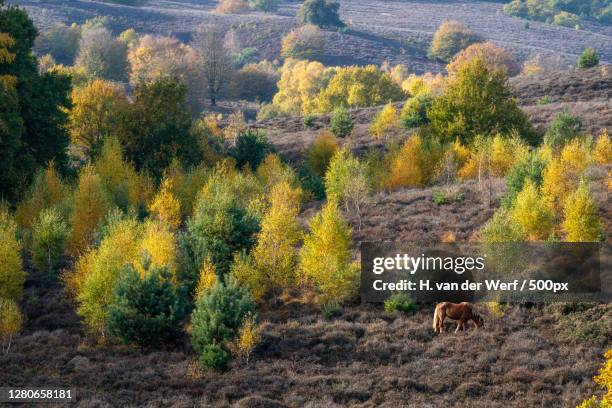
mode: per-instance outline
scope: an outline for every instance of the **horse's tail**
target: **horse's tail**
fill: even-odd
[[[436,306],[434,313],[433,322],[433,327],[434,331],[437,331],[438,327],[438,323],[440,319],[439,313],[440,315],[439,308]]]

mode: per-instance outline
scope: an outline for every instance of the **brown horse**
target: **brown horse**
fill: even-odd
[[[435,310],[433,322],[433,328],[435,332],[442,333],[444,331],[444,321],[446,317],[458,321],[455,333],[459,332],[469,320],[473,320],[477,327],[483,327],[484,322],[481,316],[474,312],[472,303],[464,302],[457,304],[448,302],[437,303]]]

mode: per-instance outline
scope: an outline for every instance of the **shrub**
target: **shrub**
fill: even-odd
[[[0,286],[0,299],[15,300],[19,300],[22,295],[24,283],[27,275],[23,270],[21,256],[20,257],[21,245],[17,238],[17,228],[15,223],[10,216],[7,210],[0,207],[0,260],[0,282],[3,282]]]
[[[236,352],[238,356],[245,358],[248,365],[250,356],[253,350],[261,341],[262,328],[257,323],[255,315],[251,314],[244,318],[239,330],[235,343]]]
[[[531,241],[544,240],[548,238],[553,231],[553,216],[543,202],[540,193],[534,183],[530,181],[526,181],[523,188],[516,198],[514,206],[511,211],[510,216],[510,220],[522,231],[522,235]]]
[[[23,317],[18,306],[14,300],[0,296],[0,342],[4,355],[9,353],[13,337],[21,331],[23,324]]]
[[[72,65],[75,56],[78,49],[81,32],[79,27],[75,24],[68,26],[64,24],[58,23],[48,29],[40,33],[36,40],[35,46],[39,55],[48,54],[61,63],[68,65]]]
[[[438,96],[443,93],[447,77],[439,73],[435,75],[429,72],[422,75],[418,75],[412,74],[408,76],[408,78],[403,81],[401,85],[402,89],[412,97],[421,96]]]
[[[537,102],[538,105],[542,106],[551,104],[553,101],[551,97],[546,95],[539,98]]]
[[[197,299],[191,320],[192,324],[192,333],[191,342],[195,350],[200,356],[200,363],[206,367],[221,368],[226,364],[228,359],[227,344],[235,338],[242,322],[247,315],[254,312],[255,306],[246,289],[238,286],[229,278],[225,284],[217,282]]]
[[[446,69],[450,76],[456,75],[462,65],[475,58],[482,58],[488,66],[490,70],[501,69],[506,70],[509,76],[516,76],[520,71],[520,66],[515,62],[514,57],[511,52],[497,46],[491,42],[485,42],[471,45],[454,56],[451,62],[447,65]]]
[[[281,55],[285,58],[310,59],[314,58],[323,54],[325,46],[325,41],[321,33],[321,31],[317,26],[310,24],[298,27],[297,27],[284,37],[282,41]]]
[[[330,301],[331,302],[324,303],[321,307],[321,312],[323,316],[326,320],[330,320],[336,317],[339,317],[342,313],[342,308],[338,302]]]
[[[373,121],[370,126],[370,131],[373,137],[377,139],[385,138],[388,133],[396,132],[399,128],[399,120],[398,113],[396,109],[393,104],[389,103],[376,115]]]
[[[255,175],[262,187],[265,194],[269,194],[276,185],[286,182],[291,185],[295,184],[297,180],[296,176],[292,167],[283,163],[278,155],[272,153],[267,155],[262,164],[258,167]],[[271,200],[267,200],[269,204]]]
[[[310,169],[320,176],[324,176],[327,169],[332,158],[338,149],[338,144],[333,134],[327,131],[322,131],[308,148],[307,155],[307,163]]]
[[[312,129],[315,127],[315,123],[316,117],[317,116],[309,114],[304,116],[302,121],[304,128]]]
[[[305,237],[303,246],[300,251],[300,265],[305,281],[314,285],[322,295],[321,299],[323,303],[331,301],[339,302],[350,299],[356,295],[358,274],[358,269],[351,261],[351,252],[350,248],[351,234],[350,228],[342,219],[335,201],[330,201],[323,208],[310,222],[310,233]]]
[[[429,123],[427,116],[427,111],[431,106],[433,102],[433,98],[428,95],[419,95],[408,99],[404,105],[401,112],[401,122],[403,127],[407,129],[415,128]]]
[[[149,210],[153,217],[176,231],[181,223],[181,208],[179,200],[172,193],[173,183],[172,179],[164,178],[157,194],[153,199],[149,206]]]
[[[607,129],[604,129],[598,137],[592,154],[594,163],[595,162],[603,165],[612,163],[612,142],[608,133]]]
[[[506,191],[502,199],[502,207],[509,208],[513,205],[515,199],[518,194],[523,188],[526,181],[531,180],[537,187],[541,187],[545,165],[543,161],[535,155],[531,154],[518,162],[508,170],[505,177]]]
[[[248,4],[251,9],[260,10],[260,11],[269,12],[273,12],[277,11],[279,1],[277,0],[248,0]]]
[[[577,136],[582,128],[582,122],[580,118],[572,114],[568,110],[564,110],[556,115],[550,124],[544,137],[544,143],[559,152],[563,146]]]
[[[159,346],[164,343],[175,341],[179,337],[181,329],[180,325],[186,314],[186,306],[184,294],[172,285],[170,272],[165,268],[150,268],[150,263],[144,259],[144,272],[143,276],[132,266],[125,266],[113,290],[112,300],[108,307],[108,330],[110,334],[119,338],[125,343],[135,343],[143,347]]]
[[[483,241],[487,243],[495,243],[518,242],[523,241],[523,233],[516,224],[510,221],[509,213],[506,209],[501,209],[496,212],[489,222],[484,226],[482,231]]]
[[[323,200],[325,197],[325,187],[323,178],[309,166],[303,165],[298,168],[298,176],[300,185],[306,196],[306,199]]]
[[[598,213],[598,209],[590,196],[586,183],[581,183],[577,190],[566,198],[564,208],[564,217],[562,226],[565,232],[565,242],[590,242],[597,241],[602,231]]]
[[[248,3],[244,0],[220,0],[216,6],[213,11],[217,13],[228,14],[239,14],[247,12],[249,8]]]
[[[275,150],[273,146],[268,141],[267,137],[263,132],[249,129],[241,133],[236,140],[236,145],[229,150],[229,155],[235,159],[238,168],[243,168],[247,163],[252,171],[256,170],[257,168],[267,155]]]
[[[599,56],[595,49],[591,48],[587,48],[581,55],[578,62],[578,68],[583,69],[593,68],[599,64]]]
[[[439,145],[434,142],[424,143],[422,138],[418,135],[414,135],[407,140],[402,146],[397,154],[392,161],[390,171],[388,182],[389,189],[396,189],[402,187],[421,187],[431,182],[435,173],[436,166],[441,157],[441,149]]]
[[[443,205],[462,201],[465,197],[464,193],[458,191],[453,193],[448,191],[440,190],[434,190],[432,194],[432,200],[435,204],[439,205]]]
[[[450,143],[458,139],[463,145],[469,145],[477,135],[490,136],[498,133],[505,134],[517,133],[524,139],[533,144],[537,142],[535,135],[525,115],[520,109],[513,97],[509,86],[507,73],[502,70],[491,70],[482,58],[476,58],[462,65],[457,74],[449,83],[445,92],[442,96],[434,100],[432,107],[428,111],[428,116],[431,121],[432,130],[442,140]]]
[[[277,84],[279,77],[276,67],[271,63],[265,60],[258,63],[252,63],[248,64],[243,67],[233,75],[233,87],[236,98],[251,101],[271,101],[278,90]]]
[[[434,35],[428,54],[430,58],[437,59],[448,62],[460,51],[475,43],[483,41],[483,38],[466,27],[462,23],[454,21],[444,21]]]
[[[42,211],[34,227],[33,232],[31,252],[32,254],[32,263],[38,270],[52,273],[57,265],[66,245],[69,231],[67,225],[57,210],[51,209]]]
[[[389,313],[393,313],[394,311],[398,311],[406,313],[416,311],[416,305],[410,297],[409,295],[399,292],[397,293],[393,293],[384,303],[384,308],[385,312]]]
[[[90,78],[100,78],[115,81],[124,81],[127,77],[127,45],[123,42],[113,37],[110,31],[105,28],[94,28],[84,32],[79,44],[79,50],[76,58],[75,65],[83,68]]]
[[[333,0],[306,0],[304,2],[298,11],[297,16],[298,21],[302,24],[313,24],[322,27],[344,27],[344,23],[340,20],[339,11],[340,4]]]
[[[334,110],[331,116],[330,123],[330,129],[333,134],[337,137],[343,138],[347,136],[353,131],[354,125],[349,113],[345,108],[341,107]]]
[[[562,11],[555,15],[553,20],[553,24],[560,26],[571,28],[575,28],[575,27],[579,26],[580,21],[580,17],[575,14]]]
[[[600,398],[594,396],[586,400],[576,408],[605,408],[612,404],[612,349],[607,350],[604,355],[606,359],[598,375],[594,377],[595,381],[599,386],[607,392]]]

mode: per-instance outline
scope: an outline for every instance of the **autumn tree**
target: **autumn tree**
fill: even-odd
[[[13,337],[19,333],[23,326],[23,316],[16,302],[12,299],[0,297],[0,343],[3,354],[8,354],[11,347]]]
[[[124,132],[124,115],[129,108],[129,104],[126,94],[120,85],[97,79],[84,86],[73,88],[71,96],[73,106],[69,113],[69,121],[68,125],[72,143],[83,155],[91,161],[97,157],[105,139],[112,135],[116,136]]]
[[[72,64],[77,53],[81,36],[81,29],[76,23],[69,26],[62,23],[57,23],[47,29],[41,32],[36,39],[35,43],[35,47],[39,55],[50,54],[60,63],[68,65]]]
[[[407,129],[415,128],[430,123],[426,113],[433,103],[433,98],[429,95],[425,94],[423,95],[419,95],[409,98],[403,106],[400,116],[402,126]]]
[[[145,170],[159,179],[164,169],[171,163],[172,159],[177,158],[186,164],[192,164],[197,161],[198,151],[194,147],[196,143],[190,130],[192,122],[186,99],[186,88],[184,84],[171,78],[161,78],[149,84],[142,84],[136,87],[133,92],[133,103],[126,116],[128,131],[123,135],[118,135],[125,150],[126,157],[140,170]]]
[[[387,187],[394,189],[401,187],[420,187],[425,185],[433,179],[435,172],[436,166],[442,155],[440,146],[434,141],[428,142],[418,135],[414,135],[407,140],[401,147],[398,153],[393,158],[387,183]]]
[[[78,53],[75,61],[75,65],[83,68],[89,77],[105,79],[115,81],[122,81],[126,79],[127,67],[127,45],[123,42],[115,38],[110,31],[105,28],[98,28],[88,30],[84,32],[80,41]]]
[[[570,242],[593,242],[598,240],[602,231],[598,213],[598,209],[591,197],[587,185],[583,182],[574,193],[568,196],[565,201],[564,206],[563,222],[562,225],[565,232],[565,241]]]
[[[338,107],[352,108],[355,107],[366,107],[379,105],[404,99],[405,95],[401,88],[390,78],[388,74],[380,70],[375,65],[369,65],[364,67],[353,66],[336,68],[335,73],[323,91],[317,96],[315,112],[324,113],[329,112]]]
[[[483,58],[474,58],[462,66],[441,97],[435,99],[432,106],[428,111],[428,116],[431,122],[432,130],[445,142],[452,142],[458,138],[464,145],[469,144],[476,135],[488,136],[500,133],[509,135],[516,131],[522,138],[532,143],[536,142],[534,134],[525,114],[521,111],[512,96],[508,81],[507,73],[503,70],[495,69],[491,70]]]
[[[179,200],[172,194],[173,180],[168,178],[164,178],[158,192],[150,204],[149,210],[154,218],[175,230],[179,228],[181,221],[181,208]]]
[[[375,139],[385,138],[389,133],[393,133],[399,130],[399,118],[397,110],[393,104],[389,103],[376,115],[370,126],[370,132]]]
[[[224,14],[239,14],[247,12],[249,8],[248,3],[244,0],[219,0],[218,5],[214,8],[214,12]]]
[[[470,46],[456,54],[446,68],[450,76],[456,75],[462,65],[475,58],[482,58],[486,63],[490,70],[501,69],[507,70],[508,75],[512,77],[519,74],[520,70],[520,66],[515,61],[514,57],[511,52],[497,46],[492,42],[484,42],[470,45]]]
[[[312,24],[321,27],[344,27],[345,24],[340,20],[339,13],[340,4],[334,0],[306,0],[304,2],[298,11],[297,16],[298,21],[302,24]]]
[[[429,57],[448,62],[460,51],[475,43],[483,41],[483,38],[459,22],[455,21],[444,21],[440,26],[434,35],[429,51]]]
[[[544,136],[544,143],[556,151],[560,151],[564,145],[579,135],[582,128],[582,122],[580,118],[574,115],[567,110],[563,110],[555,115]]]
[[[352,263],[350,246],[351,238],[351,231],[349,227],[342,219],[336,202],[332,201],[327,203],[319,213],[314,216],[309,225],[310,231],[306,236],[300,252],[300,268],[303,280],[314,285],[321,294],[321,299],[323,303],[332,301],[339,302],[350,299],[356,294],[357,288],[358,268]]]
[[[201,58],[196,51],[188,45],[182,43],[175,38],[169,37],[145,35],[136,44],[129,49],[128,58],[130,69],[129,79],[132,86],[138,86],[144,84],[150,84],[164,78],[177,78],[187,86],[187,98],[191,110],[194,115],[200,114],[203,106],[205,88],[201,65]]]
[[[608,129],[603,129],[597,138],[593,152],[593,161],[599,164],[608,164],[612,163],[612,141],[607,130]]]
[[[258,63],[247,64],[239,70],[234,73],[232,80],[232,93],[235,98],[251,101],[266,102],[270,102],[278,90],[277,83],[279,79],[279,74],[276,67],[269,61],[265,60]]]
[[[316,25],[308,24],[294,29],[282,39],[282,44],[281,55],[285,58],[311,59],[321,55],[323,53],[325,45],[325,41],[321,33],[321,31]]]
[[[3,259],[0,263],[0,282],[3,282],[0,286],[0,299],[14,300],[15,301],[20,300],[23,292],[23,286],[27,275],[23,269],[21,255],[21,244],[17,237],[17,227],[6,208],[0,207],[0,259]]]
[[[531,241],[544,240],[548,238],[553,231],[553,216],[542,200],[540,192],[533,182],[529,180],[525,183],[522,191],[517,195],[513,208],[510,214],[510,219],[520,230],[525,238]]]
[[[338,149],[338,143],[333,134],[328,131],[322,131],[308,148],[307,155],[307,160],[308,166],[320,176],[324,176],[327,169],[332,158]]]
[[[301,237],[301,233],[297,218],[299,213],[301,190],[294,188],[287,182],[283,182],[273,187],[270,194],[270,206],[262,219],[261,230],[257,235],[257,243],[252,250],[252,267],[247,274],[233,273],[234,277],[240,282],[247,285],[255,299],[261,299],[267,292],[272,292],[275,299],[279,295],[281,290],[295,283],[295,271],[297,263],[297,256],[296,247]]]
[[[63,254],[67,240],[69,231],[68,226],[56,209],[49,209],[43,211],[38,218],[33,229],[31,251],[33,265],[39,270],[49,273],[53,273],[60,260],[60,258]]]
[[[206,92],[212,106],[215,106],[217,101],[228,84],[232,71],[231,58],[224,46],[223,37],[216,29],[209,27],[200,29],[196,42],[197,47],[202,56],[203,62],[203,75],[206,88]]]

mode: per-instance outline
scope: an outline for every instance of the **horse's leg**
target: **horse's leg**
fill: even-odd
[[[455,334],[456,334],[460,331],[463,326],[464,321],[462,320],[464,319],[460,319],[457,324],[456,331],[455,329]]]
[[[443,313],[439,321],[440,329],[439,333],[445,332],[445,328],[444,321],[446,317],[445,313],[444,315]]]

